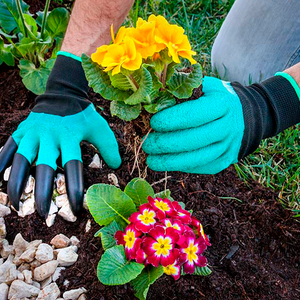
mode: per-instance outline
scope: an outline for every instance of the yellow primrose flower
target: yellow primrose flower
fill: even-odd
[[[161,43],[165,45],[168,49],[169,57],[170,55],[175,63],[180,63],[179,56],[186,58],[192,63],[190,64],[194,64],[197,62],[191,57],[197,53],[191,50],[191,46],[186,35],[184,35],[184,29],[176,25],[165,24],[161,24],[157,29],[155,35],[155,39],[157,43]]]
[[[124,43],[120,44],[113,44],[108,46],[107,52],[103,60],[101,65],[106,68],[105,71],[107,72],[111,70],[113,75],[120,73],[122,67],[129,70],[133,71],[139,69],[142,63],[142,58],[141,54],[136,51],[135,45],[133,41],[130,37],[126,36],[124,39]]]
[[[128,33],[130,30],[130,28],[125,28],[124,26],[120,27],[116,35],[116,37],[114,36],[113,25],[112,23],[111,28],[111,33],[113,44],[118,44],[122,43],[124,38]]]
[[[107,45],[103,45],[99,47],[98,47],[96,52],[91,54],[91,57],[92,61],[93,61],[99,64],[100,65],[101,65],[105,55],[106,55],[107,51],[109,46]]]

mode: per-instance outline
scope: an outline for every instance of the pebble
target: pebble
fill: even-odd
[[[50,215],[54,214],[58,212],[58,208],[52,200],[51,203],[49,211],[49,215]]]
[[[60,195],[65,194],[67,193],[66,188],[65,177],[64,175],[59,173],[57,176],[57,177],[56,181],[57,191]]]
[[[37,251],[35,247],[29,247],[26,251],[22,253],[22,254],[19,258],[19,259],[21,263],[23,262],[27,262],[29,263],[34,261],[36,252]]]
[[[0,258],[0,266],[3,264],[4,260],[3,258]]]
[[[31,270],[31,267],[29,263],[23,263],[18,267],[18,271],[23,272],[25,270]]]
[[[10,208],[2,204],[0,204],[0,218],[4,217],[10,214],[11,212]]]
[[[75,217],[74,215],[69,204],[64,206],[59,210],[58,215],[59,215],[65,220],[69,222],[75,222],[77,219],[76,215]]]
[[[32,264],[30,264],[32,268],[35,268],[41,266],[42,263],[36,259],[32,262],[30,263]]]
[[[22,203],[21,201],[20,205],[21,204],[19,208],[18,215],[20,217],[24,218],[25,216],[33,214],[35,211],[35,201],[34,196],[32,196],[30,197]]]
[[[98,169],[102,168],[102,160],[101,162],[100,158],[98,154],[95,154],[93,157],[92,161],[89,165],[90,168],[93,168]]]
[[[110,173],[109,175],[108,173],[108,179],[111,183],[117,187],[119,187],[118,179],[117,177],[114,173]]]
[[[4,218],[0,218],[0,239],[4,239],[6,236],[6,228]]]
[[[60,208],[69,204],[69,200],[68,199],[67,194],[62,194],[64,195],[57,196],[55,199],[55,204],[58,205],[56,206]]]
[[[85,294],[83,294],[77,299],[80,300],[87,300],[87,298]],[[100,300],[101,300],[101,299],[100,298]]]
[[[6,275],[11,266],[15,265],[13,263],[13,257],[11,254],[3,264],[1,264],[0,269],[0,283],[4,283],[5,281]]]
[[[40,288],[40,283],[36,281],[32,281],[32,285],[38,288],[39,290]]]
[[[54,273],[52,277],[52,279],[54,282],[58,280],[61,274],[61,271],[65,270],[65,267],[57,267],[57,268]]]
[[[11,170],[11,166],[5,170],[3,177],[4,181],[8,181],[10,174]]]
[[[91,227],[91,220],[89,219],[86,224],[85,229],[85,231],[86,233],[90,231]]]
[[[16,266],[17,265],[11,264],[7,270],[6,272],[5,279],[5,283],[9,285],[15,280],[18,278],[18,272],[16,268]]]
[[[50,244],[54,246],[56,248],[65,248],[69,246],[71,242],[69,238],[62,234],[59,234],[55,236],[50,242]]]
[[[14,241],[13,242],[13,246],[15,253],[17,256],[21,256],[21,255],[26,249],[29,244],[22,236],[19,232],[15,237]]]
[[[77,260],[78,258],[78,254],[74,251],[73,247],[69,247],[67,248],[61,249],[58,254],[57,259],[59,266],[63,266],[64,267],[73,265]]]
[[[42,242],[42,240],[35,240],[31,242],[30,242],[27,247],[27,249],[31,247],[33,247],[37,249]]]
[[[0,252],[0,255],[5,259],[10,255],[14,253],[14,249],[12,245],[9,245],[8,241],[5,238],[2,242],[2,248]]]
[[[46,219],[46,225],[49,227],[53,226],[55,222],[56,214],[49,214],[47,218]]]
[[[45,288],[45,287],[51,283],[52,283],[53,279],[52,281],[52,276],[51,276],[47,278],[41,282],[40,283],[41,289]]]
[[[7,205],[8,201],[8,195],[6,193],[2,192],[0,192],[0,204],[5,205]]]
[[[13,281],[10,287],[8,297],[10,299],[14,297],[17,299],[21,299],[23,298],[36,296],[39,294],[40,290],[40,289],[32,285],[30,285],[20,280],[17,280]]]
[[[40,292],[36,300],[55,300],[59,297],[60,293],[60,291],[56,283],[53,283],[47,286],[41,291]]]
[[[32,271],[30,270],[23,270],[22,273],[23,274],[25,283],[30,284],[32,284]]]
[[[86,194],[84,194],[83,208],[87,210],[89,210],[87,202]]]
[[[39,282],[44,280],[50,276],[54,273],[58,265],[58,261],[50,261],[34,269],[34,279]]]
[[[17,279],[24,281],[25,278],[24,277],[23,273],[19,271],[17,271]]]
[[[7,300],[8,296],[9,287],[8,286],[6,283],[1,283],[0,286],[0,300]]]
[[[35,180],[32,175],[29,175],[29,177],[27,181],[26,186],[24,190],[24,193],[27,194],[31,193],[33,191],[35,183]]]
[[[73,236],[70,238],[71,244],[71,245],[76,246],[78,246],[80,243],[79,239],[75,236]]]
[[[41,243],[38,247],[38,248],[36,252],[35,257],[39,262],[44,263],[48,262],[49,261],[53,260],[53,250],[51,246],[45,243]]]
[[[68,291],[64,292],[63,294],[63,298],[66,300],[77,300],[80,296],[82,294],[87,292],[88,291],[84,288],[77,288],[79,289],[75,289]]]

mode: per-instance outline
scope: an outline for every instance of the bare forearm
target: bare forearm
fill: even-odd
[[[297,63],[297,64],[284,71],[286,73],[293,77],[294,81],[295,80],[299,87],[300,87],[300,63]]]
[[[72,11],[71,17],[61,50],[69,52],[80,57],[82,53],[90,54],[96,51],[96,48],[104,44],[109,44],[111,39],[110,28],[113,23],[115,32],[119,28],[127,15],[134,1],[135,0],[77,0]]]

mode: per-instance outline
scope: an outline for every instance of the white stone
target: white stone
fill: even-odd
[[[110,173],[109,175],[108,173],[108,179],[111,183],[117,187],[119,187],[118,179],[117,177],[114,173]]]
[[[76,215],[75,217],[74,215],[69,204],[64,206],[59,210],[58,215],[59,215],[65,220],[69,222],[75,222],[77,219]]]
[[[34,269],[34,279],[39,282],[44,280],[50,276],[54,273],[58,265],[58,261],[50,261]]]
[[[20,280],[15,280],[11,285],[9,291],[8,299],[10,299],[14,297],[17,299],[20,299],[28,297],[37,296],[39,293],[40,291],[41,290]]]
[[[17,256],[21,256],[21,255],[26,249],[29,244],[22,236],[19,232],[15,237],[14,242],[13,240],[13,245],[15,253]]]
[[[0,283],[4,283],[5,281],[6,275],[11,266],[13,266],[14,265],[12,261],[13,261],[13,257],[11,254],[7,259],[0,267]]]
[[[19,256],[15,256],[13,259],[13,263],[17,266],[20,266],[21,265],[23,261],[21,261]]]
[[[53,283],[47,286],[41,291],[40,292],[37,299],[35,300],[55,300],[59,297],[60,293],[60,291],[56,283]]]
[[[9,288],[7,284],[3,283],[1,283],[0,286],[0,300],[7,300],[8,296],[8,292]]]
[[[58,208],[60,208],[69,204],[69,202],[67,194],[62,194],[64,195],[57,196],[55,199],[55,203]]]
[[[4,217],[10,214],[11,212],[10,208],[2,204],[0,204],[0,218],[3,217]]]
[[[47,218],[46,219],[46,225],[49,227],[53,226],[55,222],[56,214],[49,214]]]
[[[32,271],[30,270],[23,270],[22,273],[24,277],[24,281],[28,284],[32,284]]]
[[[85,231],[86,233],[90,231],[91,227],[91,220],[89,219],[86,224],[85,229]]]
[[[34,190],[35,180],[30,174],[29,177],[27,181],[26,186],[24,190],[24,193],[27,194],[31,193]]]
[[[41,289],[44,289],[47,285],[51,284],[53,280],[52,281],[52,276],[50,276],[44,280],[41,282],[40,281],[40,285]]]
[[[0,252],[0,255],[5,259],[10,255],[14,253],[14,249],[12,245],[9,245],[8,241],[5,238],[2,242],[2,248]]]
[[[0,192],[0,204],[5,205],[7,205],[8,201],[8,195],[6,193],[2,192]]]
[[[4,218],[0,218],[0,239],[4,239],[6,236],[6,228]]]
[[[53,201],[51,201],[50,210],[49,208],[49,213],[47,214],[51,215],[54,214],[58,212],[58,208]]]
[[[74,246],[78,246],[80,243],[79,239],[75,236],[72,236],[70,239],[72,245]]]
[[[66,236],[62,234],[59,234],[57,235],[53,238],[52,239],[50,242],[50,244],[54,246],[56,248],[65,248],[69,246],[71,242],[69,238]]]
[[[22,272],[18,271],[17,272],[17,279],[20,280],[24,281],[25,279],[25,278]]]
[[[66,188],[65,177],[64,175],[59,173],[57,176],[56,183],[57,191],[60,195],[65,194],[67,193]]]
[[[54,282],[59,279],[60,276],[62,271],[65,270],[65,267],[57,267],[57,268],[54,273],[52,277],[53,282]]]
[[[67,266],[71,266],[72,265],[76,262],[78,258],[78,254],[71,248],[73,247],[69,247],[67,248],[61,249],[58,254],[57,259],[59,266],[63,266],[63,267]]]
[[[89,210],[87,203],[87,201],[86,194],[84,194],[83,208],[87,210]]]
[[[18,216],[24,218],[25,216],[33,214],[35,211],[35,201],[34,196],[31,196],[20,205],[18,213]]]
[[[32,248],[33,247],[37,249],[42,242],[42,240],[35,240],[31,242],[30,242],[27,247],[26,249]]]
[[[68,279],[65,279],[63,283],[63,285],[67,288],[68,287],[70,283]]]
[[[18,272],[16,268],[16,265],[12,264],[11,264],[6,273],[5,279],[5,283],[9,285],[15,280],[18,278]]]
[[[30,264],[32,268],[34,268],[38,267],[42,265],[42,263],[35,259],[32,263],[31,261],[31,264]]]
[[[80,300],[87,300],[87,298],[85,294],[83,294],[77,299]]]
[[[10,174],[11,170],[11,166],[5,170],[4,175],[3,177],[4,181],[8,181]]]
[[[90,168],[93,168],[98,169],[102,168],[102,160],[101,162],[100,158],[98,154],[95,154],[93,157],[92,161],[89,165]]]
[[[68,291],[64,292],[63,294],[63,298],[66,300],[77,300],[81,294],[85,293],[88,291],[84,288],[77,288],[79,289],[75,289]]]
[[[33,262],[33,261],[35,258],[36,251],[37,251],[35,247],[30,247],[24,252],[23,252],[19,259],[22,262],[29,262],[27,263]]]
[[[32,281],[32,285],[37,288],[40,289],[40,283],[36,281]]]
[[[23,272],[25,270],[31,270],[31,267],[29,263],[23,263],[18,267],[18,271]]]
[[[0,266],[3,264],[4,260],[3,258],[0,258]]]
[[[39,245],[35,255],[35,257],[39,262],[44,263],[48,262],[49,261],[53,260],[53,250],[51,246],[45,243],[43,243]]]

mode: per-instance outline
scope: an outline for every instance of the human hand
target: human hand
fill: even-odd
[[[32,162],[37,158],[35,193],[35,198],[39,214],[43,216],[47,215],[50,207],[53,190],[55,171],[57,167],[56,161],[61,153],[62,165],[65,170],[67,192],[73,213],[78,214],[83,204],[83,168],[81,156],[80,142],[84,140],[89,142],[96,146],[103,158],[110,167],[115,168],[120,166],[121,160],[116,139],[107,122],[98,114],[93,105],[87,99],[88,85],[80,62],[68,57],[59,55],[49,78],[45,94],[37,97],[36,105],[26,120],[21,123],[18,128],[9,139],[0,153],[0,176],[12,162],[12,168],[8,183],[8,196],[14,207],[18,210],[20,198],[26,184]]]

